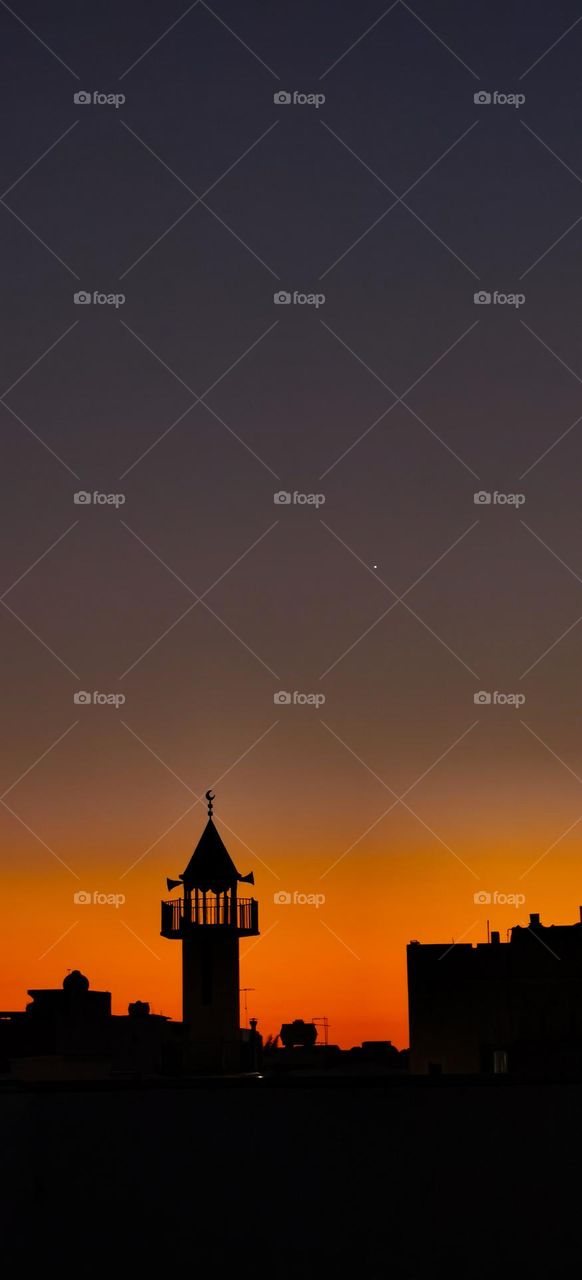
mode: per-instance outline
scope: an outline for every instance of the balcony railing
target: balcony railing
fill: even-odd
[[[241,934],[258,934],[258,902],[253,899],[233,899],[227,895],[200,894],[187,899],[179,898],[161,902],[161,935],[170,938],[180,938],[193,927],[203,927],[234,928]]]

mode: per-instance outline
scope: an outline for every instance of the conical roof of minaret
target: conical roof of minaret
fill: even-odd
[[[197,888],[203,891],[224,892],[232,887],[241,878],[210,816],[181,879],[187,889]]]

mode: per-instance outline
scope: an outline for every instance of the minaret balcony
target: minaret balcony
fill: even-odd
[[[240,936],[258,935],[258,903],[255,899],[237,898],[222,894],[213,895],[200,892],[197,896],[161,901],[161,935],[168,939],[181,939],[192,931],[200,929],[217,929],[234,930]]]

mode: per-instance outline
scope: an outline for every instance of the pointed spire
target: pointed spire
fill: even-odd
[[[240,874],[230,856],[213,822],[213,807],[214,793],[209,789],[205,794],[208,806],[208,820],[186,868],[178,879],[168,879],[167,883],[170,890],[182,884],[187,893],[197,888],[204,892],[210,890],[216,893],[232,890],[236,892],[237,881],[254,884],[254,876],[252,872],[245,876]]]

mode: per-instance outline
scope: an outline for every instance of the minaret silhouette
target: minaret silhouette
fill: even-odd
[[[184,896],[161,903],[161,936],[182,942],[183,1021],[188,1030],[188,1059],[192,1069],[237,1071],[240,1067],[239,938],[258,934],[258,902],[251,898],[239,898],[237,892],[238,882],[254,884],[254,875],[240,876],[213,822],[213,794],[207,791],[208,821],[185,871],[177,880],[167,879],[168,890],[183,886]]]

